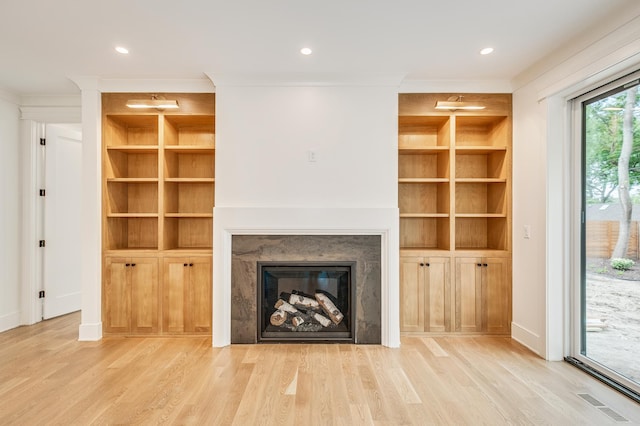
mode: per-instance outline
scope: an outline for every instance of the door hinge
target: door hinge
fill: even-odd
[[[40,290],[38,294],[38,298],[40,299],[45,298],[45,292],[44,290]]]
[[[39,247],[45,247],[45,240],[39,240]]]
[[[46,146],[46,139],[44,138],[40,138],[40,145],[45,146]]]
[[[45,196],[46,194],[46,190],[44,189],[40,189],[39,191],[39,195],[41,196]]]

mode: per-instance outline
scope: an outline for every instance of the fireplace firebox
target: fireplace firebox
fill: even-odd
[[[258,319],[258,342],[291,341],[320,341],[353,342],[355,334],[355,291],[354,274],[356,262],[258,262],[258,293],[257,297]]]

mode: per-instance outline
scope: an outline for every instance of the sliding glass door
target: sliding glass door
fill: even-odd
[[[640,279],[640,104],[637,77],[631,77],[580,97],[574,104],[581,118],[581,151],[582,163],[580,288],[576,293],[576,318],[574,358],[617,386],[636,392],[640,391]]]

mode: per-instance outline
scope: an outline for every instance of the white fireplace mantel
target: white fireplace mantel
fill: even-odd
[[[231,341],[231,267],[232,239],[233,235],[379,235],[381,239],[381,287],[382,345],[390,347],[400,347],[399,318],[399,257],[398,253],[399,241],[398,208],[275,208],[253,207],[214,207],[213,314],[213,328],[212,339],[214,347],[221,347],[229,345]]]

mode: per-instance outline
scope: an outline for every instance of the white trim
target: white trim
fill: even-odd
[[[385,86],[398,87],[405,75],[404,73],[384,73],[379,73],[242,73],[216,74],[206,73],[209,78],[214,82],[216,86],[242,87],[285,86],[323,87],[346,86],[358,87],[367,86]]]
[[[567,108],[566,100],[559,97],[553,97],[546,100],[547,126],[546,162],[547,166],[546,197],[546,239],[547,243],[546,258],[546,277],[545,304],[546,308],[544,352],[546,360],[563,360],[565,353],[566,327],[564,326],[566,317],[566,306],[565,289],[569,279],[567,262],[570,248],[568,241],[569,231],[567,227],[569,210],[569,196],[567,188],[570,181],[569,171],[567,164],[570,158],[570,148],[567,143],[569,131],[567,123],[569,115]],[[551,143],[551,141],[566,141],[563,143]]]
[[[104,93],[133,93],[137,92],[190,93],[211,93],[215,92],[215,87],[210,79],[204,78],[199,79],[99,79],[97,89]]]
[[[415,80],[405,79],[401,84],[399,88],[399,93],[513,93],[512,83],[508,80]]]
[[[542,357],[544,355],[539,353],[537,348],[541,348],[540,336],[532,331],[514,322],[511,323],[512,334],[512,338],[532,351]]]
[[[250,208],[214,207],[214,243],[212,341],[214,347],[229,346],[231,333],[231,256],[233,235],[380,235],[381,241],[381,338],[383,346],[400,347],[399,314],[399,251],[395,250],[391,256],[391,249],[399,246],[399,212],[396,208]]]
[[[42,255],[38,246],[38,217],[38,199],[37,195],[38,183],[38,156],[40,147],[39,142],[40,137],[44,137],[44,124],[29,120],[24,120],[21,124],[21,147],[22,183],[22,233],[21,274],[22,278],[20,303],[21,307],[20,324],[33,324],[41,320],[41,304],[37,298],[37,291],[41,288],[42,266]]]
[[[21,119],[26,120],[32,120],[47,123],[81,123],[82,119],[81,110],[80,106],[24,106],[20,107],[21,115]]]
[[[0,333],[17,327],[21,325],[20,316],[20,312],[12,312],[12,313],[0,316]]]
[[[83,183],[82,188],[83,210],[81,227],[82,235],[82,258],[80,263],[82,270],[82,303],[81,324],[79,328],[79,340],[96,340],[102,337],[101,312],[102,265],[101,214],[102,210],[101,183],[102,158],[101,143],[101,93],[96,89],[97,81],[92,78],[78,78],[77,84],[82,88],[82,109],[83,113],[82,132],[83,143],[82,154],[82,175]]]
[[[97,341],[102,339],[102,322],[96,323],[82,323],[79,327],[79,334],[78,341]]]

